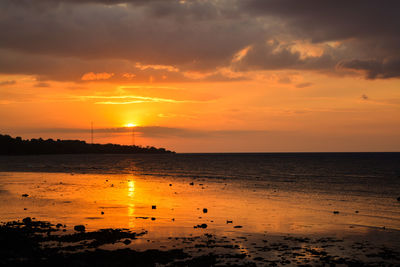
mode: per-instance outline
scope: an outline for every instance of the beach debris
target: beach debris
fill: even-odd
[[[85,226],[83,225],[76,225],[75,227],[74,225],[74,230],[80,232],[85,232]]]
[[[156,209],[156,205],[152,205],[152,209]]]
[[[190,185],[193,186],[194,184],[194,182],[191,182]]]
[[[132,240],[126,239],[122,242],[126,245],[128,245],[132,242],[130,241]]]
[[[208,211],[208,209],[207,208],[203,208],[203,213],[207,213]]]
[[[200,224],[196,226],[193,227],[195,228],[199,228],[206,229],[207,228],[207,224]]]
[[[26,194],[23,194],[20,196],[24,197],[28,197],[30,195]]]
[[[232,220],[228,220],[227,219],[226,224],[232,224],[234,222]]]
[[[243,228],[243,226],[239,225],[237,225],[232,228]]]
[[[339,211],[333,211],[333,214],[339,214]]]

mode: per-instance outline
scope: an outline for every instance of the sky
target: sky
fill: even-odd
[[[119,0],[0,0],[0,133],[25,138],[79,139],[91,142],[90,129],[93,122],[95,143],[107,143],[132,144],[132,129],[126,126],[134,125],[135,145],[163,147],[180,152],[301,152],[372,151],[400,151],[400,1],[337,0]]]

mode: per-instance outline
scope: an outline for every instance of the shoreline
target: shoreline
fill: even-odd
[[[323,264],[336,265],[379,266],[400,265],[399,243],[389,246],[383,241],[377,242],[369,237],[357,237],[337,238],[330,236],[271,235],[267,233],[261,234],[240,233],[236,238],[210,233],[203,228],[196,234],[185,237],[170,237],[164,240],[151,240],[147,238],[147,231],[136,232],[128,229],[106,229],[87,232],[83,229],[75,226],[75,231],[69,226],[34,220],[28,217],[20,221],[7,222],[0,225],[1,252],[0,265],[17,266],[39,264],[43,266],[80,264],[78,266],[129,266],[133,264],[137,266],[153,266],[157,265],[174,266],[212,266],[217,265],[224,266],[228,265],[239,266],[313,266]],[[392,235],[393,233],[387,230],[374,233],[380,235]],[[150,245],[143,247],[142,243]]]

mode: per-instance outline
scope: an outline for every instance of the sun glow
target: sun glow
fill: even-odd
[[[124,126],[126,127],[135,127],[138,125],[134,123],[129,123]]]

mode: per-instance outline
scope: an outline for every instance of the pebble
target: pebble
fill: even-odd
[[[75,227],[74,225],[74,230],[80,232],[84,232],[85,230],[85,226],[83,225],[76,225]]]

